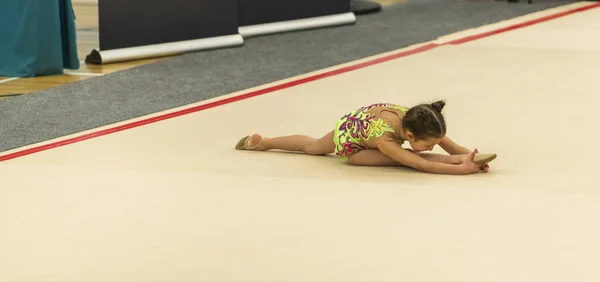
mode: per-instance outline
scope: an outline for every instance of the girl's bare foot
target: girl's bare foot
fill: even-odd
[[[246,148],[249,150],[262,151],[266,150],[262,144],[263,137],[261,135],[257,134],[253,134],[247,139],[246,144]]]
[[[497,156],[496,154],[484,153],[480,153],[475,156],[473,162],[479,165],[487,164],[496,158]]]
[[[453,155],[451,156],[455,158],[455,164],[461,164],[470,160],[470,154],[462,154],[460,155]]]
[[[266,150],[262,144],[261,145],[263,138],[261,135],[257,134],[252,134],[254,135],[247,136],[239,140],[235,147],[238,150],[253,150],[262,151]]]
[[[477,152],[476,153],[473,159],[473,162],[478,165],[483,165],[488,163],[494,160],[497,156],[496,154],[485,153],[481,153]],[[471,154],[464,154],[462,155],[454,155],[458,157],[460,161],[459,164],[470,160],[471,160]]]

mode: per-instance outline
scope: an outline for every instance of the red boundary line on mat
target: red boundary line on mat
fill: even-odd
[[[445,43],[451,45],[457,45],[491,36],[532,25],[543,22],[566,16],[572,14],[585,11],[591,9],[600,7],[600,2],[570,10],[569,10],[535,19],[521,23],[483,33],[469,36],[459,39],[455,40]]]
[[[503,28],[455,40],[442,44],[429,43],[420,47],[364,62],[304,78],[247,93],[232,97],[162,115],[145,119],[122,125],[89,133],[71,138],[42,145],[0,156],[0,162],[67,145],[137,127],[208,109],[284,89],[344,73],[415,54],[424,52],[438,47],[444,45],[457,45],[509,31],[547,21],[575,13],[585,11],[594,8],[600,7],[600,2],[594,4],[562,12]]]

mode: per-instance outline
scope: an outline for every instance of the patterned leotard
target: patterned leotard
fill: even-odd
[[[343,116],[336,124],[334,131],[335,154],[347,160],[353,154],[363,149],[376,147],[373,139],[378,139],[377,142],[383,142],[388,141],[397,142],[401,144],[404,142],[401,138],[399,134],[401,119],[409,109],[403,106],[399,105],[384,103],[380,103],[363,107],[355,110]],[[392,113],[387,115],[383,113]]]

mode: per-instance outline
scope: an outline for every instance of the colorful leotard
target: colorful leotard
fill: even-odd
[[[337,122],[334,131],[335,154],[346,160],[353,154],[365,148],[376,148],[376,144],[373,140],[377,139],[376,143],[389,141],[401,143],[405,142],[401,139],[399,132],[402,118],[409,109],[403,106],[399,105],[384,103],[379,103],[360,108],[345,115]]]

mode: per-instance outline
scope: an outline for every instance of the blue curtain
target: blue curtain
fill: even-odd
[[[0,76],[13,77],[29,77],[62,74],[64,69],[79,69],[79,61],[77,52],[75,16],[71,0],[0,0]]]

